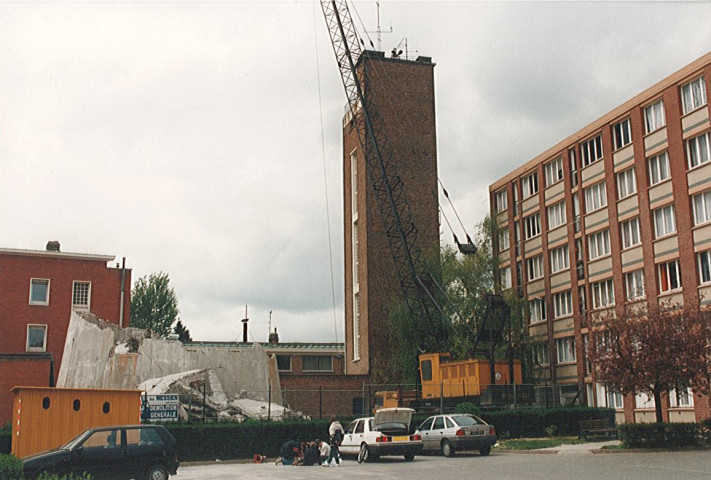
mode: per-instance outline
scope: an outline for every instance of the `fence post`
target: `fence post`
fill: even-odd
[[[514,405],[514,409],[518,408],[517,407],[517,394],[516,385],[514,381],[513,385],[513,389]]]
[[[440,414],[441,414],[445,413],[443,411],[444,396],[443,391],[443,379],[440,383]]]

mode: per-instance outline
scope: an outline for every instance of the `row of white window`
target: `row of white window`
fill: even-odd
[[[711,133],[707,132],[689,139],[685,142],[688,169],[692,169],[711,161]],[[668,150],[647,158],[649,186],[653,186],[671,178]],[[637,192],[634,167],[616,175],[618,199],[625,198]],[[607,205],[604,183],[600,183],[592,187],[587,188],[585,196],[587,212],[591,212]],[[562,159],[558,158],[544,166],[544,173],[547,185],[549,186],[562,180],[563,176]],[[521,179],[524,199],[538,193],[538,174],[535,172]],[[495,193],[495,208],[497,212],[502,212],[508,209],[507,190],[503,189]],[[595,192],[597,188],[601,192]]]
[[[48,306],[50,302],[50,279],[30,278],[29,305]],[[91,292],[91,282],[85,281],[73,281],[72,306],[74,310],[89,310],[90,306]]]

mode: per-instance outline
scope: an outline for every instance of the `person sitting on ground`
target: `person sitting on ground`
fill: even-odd
[[[308,445],[305,450],[301,465],[306,466],[311,466],[320,464],[319,459],[319,449],[316,443],[313,441],[308,443]]]
[[[317,439],[316,442],[319,448],[320,452],[320,463],[325,464],[326,464],[326,460],[327,460],[330,453],[330,447],[327,442]]]
[[[300,454],[300,447],[299,443],[293,440],[289,440],[282,445],[280,449],[280,457],[275,464],[292,465],[298,458]]]

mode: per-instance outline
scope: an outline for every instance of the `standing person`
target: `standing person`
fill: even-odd
[[[316,441],[320,451],[320,461],[324,466],[328,466],[327,460],[329,456],[330,452],[330,447],[328,443],[319,439],[316,440]]]
[[[329,466],[331,460],[335,460],[335,465],[340,466],[340,459],[339,446],[343,438],[344,430],[342,426],[334,414],[330,418],[331,423],[329,427],[329,434],[330,452],[325,466]]]

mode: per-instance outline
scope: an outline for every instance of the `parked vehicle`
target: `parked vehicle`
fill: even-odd
[[[171,474],[175,475],[179,466],[175,438],[165,427],[156,425],[137,425],[133,426],[114,426],[88,429],[66,444],[54,450],[23,457],[25,478],[33,479],[44,472],[62,475],[87,473],[98,480],[110,479],[115,480],[133,479],[146,480],[167,480]]]
[[[479,450],[480,454],[484,456],[488,455],[497,440],[495,428],[477,416],[468,414],[451,414],[447,415],[437,415],[429,417],[421,424],[416,432],[422,437],[424,450],[431,451],[440,451],[446,458],[454,455],[456,451],[469,450]]]
[[[378,410],[373,417],[359,418],[350,423],[346,429],[340,449],[342,455],[356,455],[359,463],[366,462],[384,455],[403,455],[406,461],[412,461],[417,453],[421,451],[423,447],[421,435],[410,433],[410,423],[413,410],[409,408],[389,408]]]

